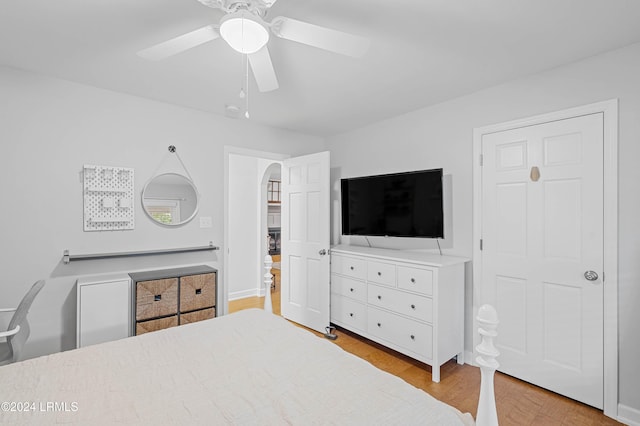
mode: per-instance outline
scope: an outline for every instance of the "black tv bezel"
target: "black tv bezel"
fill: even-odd
[[[408,238],[441,239],[445,238],[444,233],[445,229],[444,218],[444,184],[443,179],[444,173],[443,168],[435,168],[431,169],[417,170],[412,171],[388,173],[353,177],[340,179],[340,193],[341,235],[346,236],[379,237]],[[442,220],[439,235],[430,236],[416,235],[396,235],[376,234],[354,233],[345,232],[345,206],[344,199],[345,195],[343,190],[345,181],[351,181],[365,179],[370,179],[417,174],[428,173],[432,173],[433,172],[439,172],[441,185],[440,187],[441,191],[440,206]]]

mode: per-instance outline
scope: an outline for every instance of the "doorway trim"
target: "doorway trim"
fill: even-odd
[[[222,249],[223,262],[222,283],[222,290],[217,293],[222,296],[222,303],[219,309],[219,315],[226,315],[228,312],[228,290],[229,286],[227,280],[228,263],[229,237],[229,218],[231,213],[229,210],[229,175],[230,171],[229,166],[229,158],[232,154],[268,160],[281,161],[287,158],[291,158],[289,154],[285,154],[255,150],[240,147],[224,145],[224,150],[224,238],[224,245]],[[256,244],[259,244],[258,236],[256,236]],[[262,259],[256,259],[261,265]],[[257,181],[255,185],[260,185]]]
[[[482,137],[487,134],[597,113],[603,113],[604,124],[603,145],[603,188],[604,192],[603,229],[604,233],[603,254],[604,259],[603,306],[604,314],[603,335],[604,414],[615,419],[618,414],[618,99],[613,99],[531,117],[475,128],[473,132],[473,284],[473,330],[477,329],[478,325],[476,317],[479,307],[484,303],[483,292],[480,241],[482,237],[482,171],[481,167]],[[474,353],[480,337],[474,335]]]

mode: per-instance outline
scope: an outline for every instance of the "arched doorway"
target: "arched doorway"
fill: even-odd
[[[261,234],[264,239],[261,244],[262,250],[262,258],[264,259],[266,255],[270,255],[273,262],[271,271],[272,279],[272,285],[270,290],[264,284],[258,292],[260,296],[265,296],[268,291],[272,292],[271,300],[274,313],[280,314],[280,246],[281,224],[281,173],[282,167],[280,162],[272,162],[266,169],[263,175],[260,189],[261,195]],[[263,279],[266,271],[263,270]]]

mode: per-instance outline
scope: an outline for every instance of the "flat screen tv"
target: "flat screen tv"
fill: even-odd
[[[341,197],[342,235],[378,236],[444,238],[443,211],[442,169],[427,170],[341,179]]]

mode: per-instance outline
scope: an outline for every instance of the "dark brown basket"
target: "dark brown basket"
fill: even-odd
[[[215,306],[216,300],[216,287],[215,285],[216,277],[215,273],[204,274],[180,277],[180,312],[186,312]]]
[[[167,279],[138,282],[136,288],[136,320],[138,321],[177,313],[178,299],[178,278]]]

